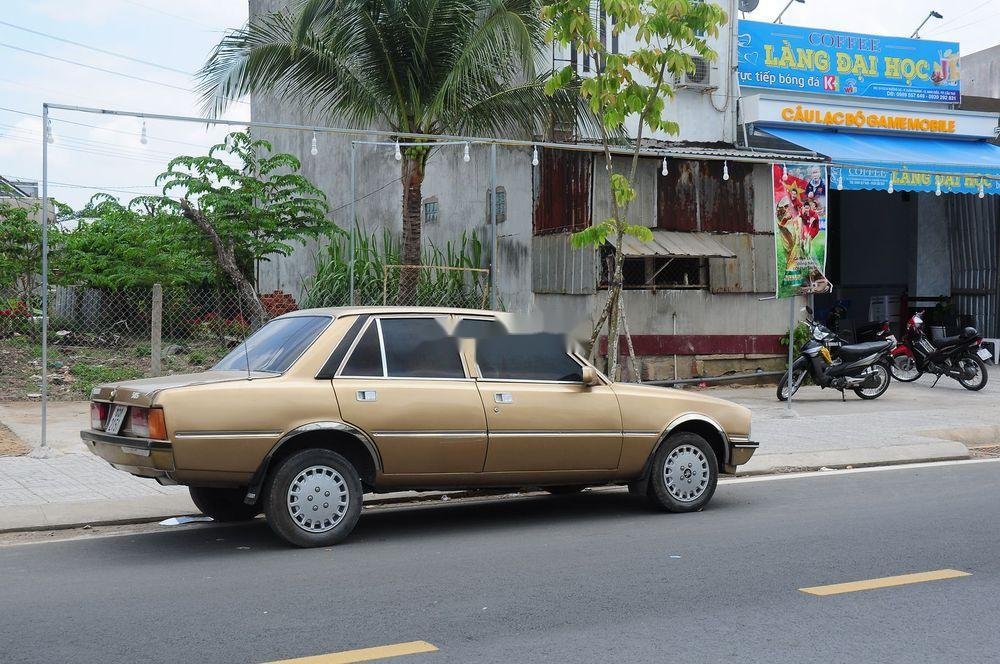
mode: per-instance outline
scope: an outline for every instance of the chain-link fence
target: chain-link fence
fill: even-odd
[[[482,309],[488,307],[490,291],[489,269],[434,265],[387,265],[383,266],[381,300],[373,304],[407,306],[426,306]]]
[[[54,287],[49,298],[48,356],[51,397],[66,399],[86,398],[92,385],[107,381],[201,371],[211,367],[256,328],[235,291],[167,288],[151,288],[115,290],[84,287]],[[40,392],[41,353],[41,314],[39,297],[9,296],[0,299],[0,400],[31,398]],[[293,298],[279,292],[262,296],[267,319],[296,308]]]

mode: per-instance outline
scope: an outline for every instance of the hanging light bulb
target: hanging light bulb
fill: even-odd
[[[464,147],[463,158],[463,162],[469,163],[470,159],[470,144],[466,143]]]
[[[787,165],[783,164],[782,167],[782,178],[783,180],[787,179],[788,176]]]
[[[940,196],[942,192],[940,182],[940,178],[936,176],[935,178],[936,182],[936,186],[935,193],[936,196]]]
[[[983,198],[985,197],[984,184],[983,180],[981,179],[978,189],[978,198],[982,199]]]
[[[394,154],[395,160],[400,161],[402,160],[402,154],[399,142],[398,143],[398,139],[395,143],[395,152]]]
[[[143,119],[141,124],[140,141],[141,144],[144,145],[148,144],[148,139],[146,123],[144,119]]]
[[[838,171],[838,178],[837,189],[839,190],[843,190],[843,187],[844,183],[843,178],[842,171]]]
[[[668,165],[666,157],[663,157],[662,162],[661,174],[664,176],[667,176],[669,172]]]
[[[539,162],[537,147],[538,146],[533,146],[532,159],[531,164],[532,162],[532,166],[538,166]]]
[[[52,123],[50,118],[48,118],[44,128],[46,136],[46,142],[52,145],[55,141],[52,129]]]
[[[887,191],[890,194],[894,193],[893,180],[892,176],[890,173],[889,180]]]
[[[729,181],[730,177],[728,169],[728,161],[724,161],[723,176],[722,176],[724,181]]]
[[[318,153],[318,149],[317,136],[315,131],[313,131],[311,140],[311,144],[310,151],[311,155],[316,156]]]

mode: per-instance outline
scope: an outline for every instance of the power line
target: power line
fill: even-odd
[[[52,144],[51,149],[61,149],[110,158],[121,159],[132,161],[139,161],[162,166],[171,159],[167,157],[159,158],[142,156],[104,150],[96,147],[67,143],[60,144],[59,140]],[[40,134],[34,137],[14,135],[5,136],[5,141],[17,142],[32,145],[39,145],[42,138]]]
[[[120,151],[123,156],[147,157],[155,157],[170,160],[178,155],[172,153],[150,149],[140,146],[135,147],[81,137],[67,134],[55,134],[54,138],[58,143],[67,142],[89,148],[95,149]],[[34,139],[41,140],[42,135],[40,130],[29,129],[12,125],[0,124],[0,126],[8,130],[25,134]]]
[[[995,0],[986,0],[973,8],[950,17],[940,23],[936,23],[933,27],[925,32],[929,33],[939,31],[945,28],[945,27],[966,16],[993,2]]]
[[[208,29],[214,32],[224,32],[214,26],[198,21],[189,17],[171,13],[165,11],[134,0],[122,0],[122,1],[137,7],[182,21],[188,22]]]
[[[193,92],[187,88],[124,73],[55,56],[23,48],[0,42],[0,46],[14,50],[57,61],[130,79],[177,90],[189,93]]]
[[[64,38],[48,33],[10,23],[6,21],[0,20],[0,24],[12,28],[58,41],[93,51],[156,68],[192,77],[193,73],[189,72],[150,61],[137,58],[120,53],[104,49],[83,43]]]

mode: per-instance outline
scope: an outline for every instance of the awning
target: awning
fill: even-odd
[[[1000,194],[1000,148],[984,141],[869,134],[828,131],[762,127],[764,131],[781,139],[827,156],[836,165],[831,167],[830,183],[840,189],[887,189],[891,178],[894,189],[914,191],[935,191],[939,188],[946,193],[978,193],[981,186],[985,194]]]
[[[626,235],[623,239],[623,254],[627,257],[710,257],[733,258],[737,255],[723,245],[709,233],[701,232],[688,232],[657,230],[653,229],[653,240],[645,243],[634,237]]]

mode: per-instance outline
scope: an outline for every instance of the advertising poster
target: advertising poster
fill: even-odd
[[[818,165],[789,165],[773,164],[772,170],[775,217],[776,293],[778,298],[831,291],[832,285],[825,276],[827,241],[827,216],[828,186],[826,168]]]
[[[852,33],[741,20],[738,24],[738,73],[740,86],[792,91],[910,101],[958,103],[960,99],[960,52],[958,43]]]

